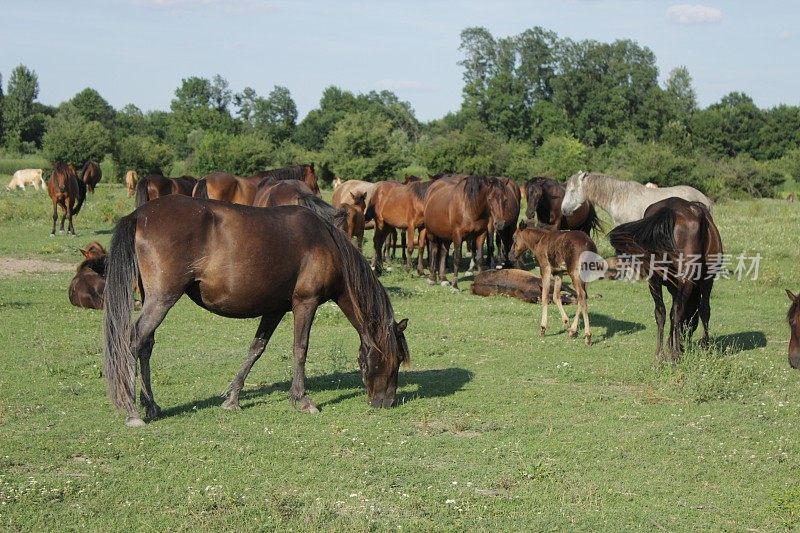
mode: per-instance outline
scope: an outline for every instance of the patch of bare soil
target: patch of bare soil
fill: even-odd
[[[32,259],[20,259],[8,257],[0,257],[0,278],[6,278],[25,273],[60,272],[74,271],[76,266],[72,264]]]

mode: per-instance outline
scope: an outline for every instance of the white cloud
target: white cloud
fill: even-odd
[[[435,89],[435,86],[424,82],[412,80],[383,79],[376,82],[377,88],[388,90],[415,90],[422,91]]]
[[[672,22],[680,24],[693,24],[714,23],[721,22],[723,18],[723,13],[721,9],[711,7],[700,4],[678,4],[669,7],[667,14],[668,19]]]

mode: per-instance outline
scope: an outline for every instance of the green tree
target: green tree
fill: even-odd
[[[6,146],[11,150],[19,151],[23,140],[23,134],[29,127],[29,123],[32,119],[34,104],[39,92],[38,78],[35,72],[21,64],[14,68],[8,81],[8,90],[3,102],[3,111]]]
[[[240,175],[251,175],[257,171],[269,168],[273,160],[274,146],[267,140],[260,136],[252,134],[245,134],[235,135],[224,132],[213,131],[204,134],[200,139],[192,154],[191,167],[197,174],[202,175],[217,171],[225,171]]]
[[[472,120],[460,131],[454,131],[433,137],[424,137],[417,147],[416,153],[419,161],[433,174],[448,172],[498,176],[504,174],[509,165],[511,157],[511,151],[509,146],[499,134],[491,131],[481,122],[477,120]]]
[[[536,175],[549,176],[562,181],[578,171],[587,169],[588,157],[588,150],[586,146],[576,139],[567,135],[555,135],[547,138],[542,145],[536,152],[532,169]]]
[[[231,95],[227,82],[218,74],[213,80],[197,77],[184,78],[175,92],[175,97],[171,102],[170,107],[172,112],[169,116],[166,138],[173,147],[178,155],[182,157],[188,155],[190,148],[189,138],[196,132],[201,135],[206,132],[216,132],[233,133],[237,132],[237,126],[228,109],[231,99]]]
[[[740,154],[756,155],[758,151],[759,133],[765,122],[762,111],[757,107],[749,96],[743,93],[734,92],[728,94],[717,103],[704,110],[695,113],[692,119],[691,128],[695,142],[705,153],[718,157],[735,157]]]
[[[256,98],[254,102],[254,109],[252,113],[254,126],[257,131],[262,132],[275,143],[278,144],[290,138],[296,126],[297,114],[297,109],[289,90],[282,86],[275,86],[267,98]]]
[[[358,179],[373,181],[386,179],[394,174],[396,170],[410,163],[408,141],[404,132],[398,129],[393,129],[389,120],[372,111],[363,111],[348,114],[339,122],[325,141],[323,157],[332,170],[343,179]]]
[[[159,142],[156,138],[145,135],[131,135],[123,138],[118,142],[116,158],[120,172],[135,170],[141,175],[146,175],[155,170],[162,170],[168,168],[174,159],[174,152],[170,146]]]
[[[74,108],[70,111],[61,111],[53,118],[49,120],[47,130],[44,136],[43,143],[44,152],[50,161],[60,161],[67,162],[79,167],[89,160],[101,161],[111,146],[111,137],[109,131],[100,123],[96,121],[86,121]]]
[[[75,107],[80,115],[88,121],[95,121],[99,122],[109,129],[113,128],[116,111],[94,88],[86,88],[74,96],[69,102]]]

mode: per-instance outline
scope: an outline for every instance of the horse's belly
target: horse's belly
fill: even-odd
[[[268,313],[291,310],[291,292],[285,289],[287,284],[273,285],[270,291],[258,284],[244,282],[231,284],[222,282],[205,282],[201,280],[190,285],[186,292],[193,301],[200,306],[218,315],[235,318],[250,318],[262,316]]]

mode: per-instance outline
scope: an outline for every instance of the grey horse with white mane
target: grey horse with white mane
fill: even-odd
[[[600,207],[609,213],[615,225],[642,219],[646,209],[654,203],[669,197],[679,197],[689,201],[700,202],[710,209],[712,205],[711,200],[695,188],[688,186],[680,186],[656,188],[648,188],[637,182],[620,180],[604,175],[582,171],[570,177],[566,184],[566,189],[561,208],[563,214],[570,215],[587,200]]]

